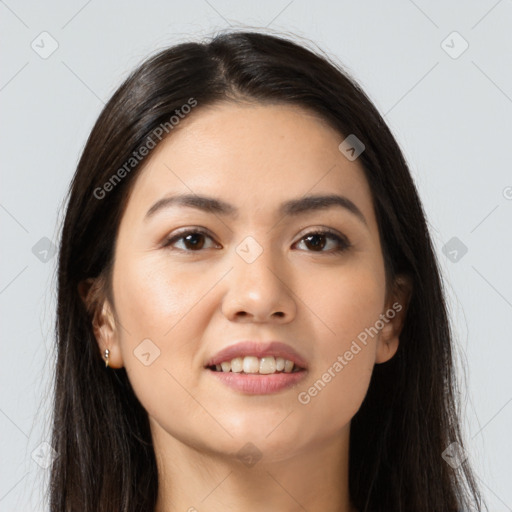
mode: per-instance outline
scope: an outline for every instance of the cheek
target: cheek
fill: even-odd
[[[198,278],[198,274],[180,272],[179,268],[171,272],[151,259],[129,260],[118,259],[114,268],[113,283],[116,311],[120,321],[119,338],[123,363],[138,399],[150,414],[158,415],[160,410],[178,410],[182,413],[191,405],[189,400],[180,401],[180,397],[186,397],[179,383],[193,386],[193,369],[204,329],[205,314],[201,317],[200,299],[211,286],[207,275],[204,280]]]
[[[352,340],[358,338],[363,341],[365,332],[378,321],[385,305],[385,279],[383,269],[378,266],[366,265],[362,263],[345,268],[316,280],[316,285],[306,284],[308,291],[306,297],[319,320],[315,325],[320,325],[317,332],[316,344],[322,348],[321,352],[331,357],[335,353],[347,350],[350,346]],[[375,337],[367,336],[368,345],[374,345]]]
[[[114,294],[116,298],[116,308],[122,323],[124,319],[126,329],[136,338],[153,337],[165,345],[178,342],[180,338],[174,334],[181,329],[181,323],[186,323],[190,316],[196,317],[195,313],[196,307],[203,297],[218,279],[218,276],[207,274],[200,270],[183,269],[180,265],[169,266],[160,258],[150,257],[137,260],[117,262],[114,274]]]
[[[368,347],[357,354],[349,361],[340,353],[341,359],[335,358],[319,372],[314,374],[308,382],[298,390],[296,395],[297,403],[296,407],[302,420],[301,425],[302,432],[315,436],[320,435],[326,439],[336,435],[341,429],[348,425],[359,409],[366,395],[373,369],[372,357],[365,355],[364,350],[369,351]]]
[[[353,267],[348,271],[331,275],[329,283],[315,294],[308,293],[308,297],[318,308],[315,312],[322,321],[313,323],[316,327],[313,336],[316,342],[315,353],[315,364],[311,371],[311,376],[307,383],[298,390],[297,402],[308,411],[308,421],[320,426],[328,424],[333,431],[349,422],[361,405],[367,391],[375,362],[378,331],[374,328],[383,311],[385,296],[385,284],[383,272],[370,266],[362,266],[357,268]]]

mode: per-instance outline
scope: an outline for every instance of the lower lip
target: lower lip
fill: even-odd
[[[224,384],[233,389],[246,394],[259,395],[271,394],[292,387],[301,381],[305,377],[307,372],[304,370],[297,372],[268,374],[268,375],[225,372],[215,371],[208,369],[210,373]]]

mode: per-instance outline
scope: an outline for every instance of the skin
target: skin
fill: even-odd
[[[396,352],[410,291],[410,282],[403,276],[387,297],[384,262],[369,185],[358,160],[350,161],[337,149],[344,137],[313,114],[294,106],[221,103],[197,111],[151,153],[133,188],[120,223],[112,277],[113,305],[105,297],[92,321],[100,350],[110,349],[109,365],[113,368],[125,367],[136,395],[149,415],[159,473],[157,512],[242,510],[251,512],[312,510],[354,512],[348,492],[348,451],[351,420],[365,397],[374,365],[388,361]],[[249,396],[222,385],[204,366],[208,358],[227,345],[242,340],[280,340],[293,346],[308,361],[308,375],[298,386],[269,395]],[[308,404],[299,403],[298,394],[309,389],[366,328],[372,326],[395,302],[404,307],[356,354]],[[306,195],[334,193],[346,196],[364,213],[366,225],[350,212],[337,206],[285,219],[276,212],[281,202]],[[174,205],[144,220],[147,211],[158,200],[173,193],[191,193],[219,198],[240,209],[236,219]],[[321,227],[329,227],[349,239],[351,247],[339,253],[331,252],[339,246],[330,236],[318,239],[326,245],[318,249],[305,236]],[[199,250],[182,238],[166,248],[162,246],[179,228],[205,228],[212,238],[199,236]],[[235,249],[248,235],[254,238],[264,252],[251,264],[241,258]],[[146,367],[133,352],[144,339],[150,339],[161,353]],[[254,465],[245,465],[236,454],[249,442],[261,457]]]

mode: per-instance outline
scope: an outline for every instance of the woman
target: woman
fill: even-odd
[[[59,453],[51,472],[51,511],[298,511],[434,511],[481,510],[481,499],[463,450],[455,400],[451,334],[440,277],[420,200],[401,151],[378,112],[358,85],[326,58],[283,38],[255,33],[236,32],[217,36],[207,43],[186,43],[169,48],[144,62],[113,95],[94,126],[72,181],[60,248],[57,333],[58,349],[52,447]]]

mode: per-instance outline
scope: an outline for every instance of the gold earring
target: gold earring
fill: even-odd
[[[106,349],[104,353],[105,359],[105,367],[108,367],[109,363],[109,356],[110,352],[109,349]]]

